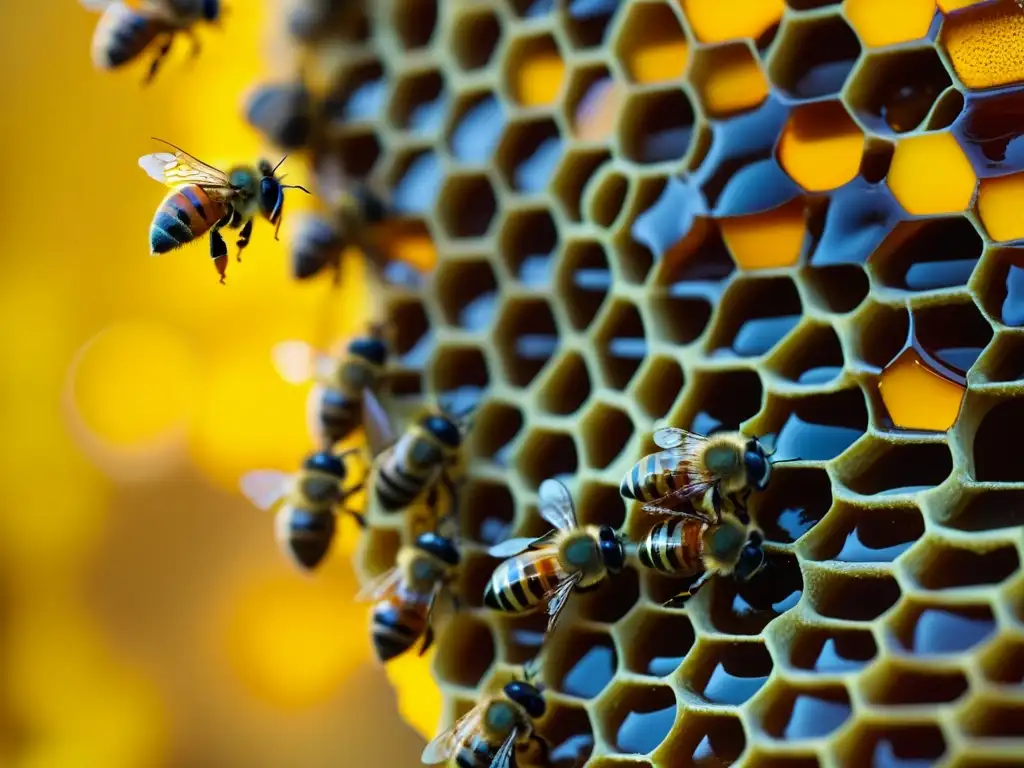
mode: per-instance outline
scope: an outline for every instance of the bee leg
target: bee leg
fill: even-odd
[[[428,625],[424,635],[424,639],[421,647],[419,653],[420,656],[424,655],[433,643],[434,637],[433,627]]]
[[[365,516],[361,513],[355,510],[346,507],[343,511],[352,516],[355,521],[360,528],[365,529],[367,524],[366,523]]]
[[[664,607],[682,607],[690,598],[694,596],[711,577],[711,573],[705,570],[701,575],[686,591],[677,595],[664,603]]]
[[[431,594],[430,602],[428,606],[426,620],[426,629],[423,642],[419,652],[420,656],[424,655],[432,644],[434,639],[434,633],[432,623],[432,618],[434,607],[436,603],[437,596],[440,590],[440,585],[436,585]]]
[[[241,260],[242,251],[249,245],[253,228],[253,219],[250,219],[241,230],[236,244],[238,248],[236,259],[239,263]]]
[[[151,84],[163,62],[169,53],[173,42],[173,36],[168,36],[158,50],[151,63],[146,77],[143,82],[144,86]]]
[[[227,245],[219,231],[225,220],[223,219],[211,228],[210,237],[211,256],[220,275],[220,280],[221,284],[225,284],[225,274],[227,263]]]

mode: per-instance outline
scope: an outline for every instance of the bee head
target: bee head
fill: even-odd
[[[460,555],[453,541],[434,532],[425,532],[418,536],[415,543],[417,548],[447,564],[453,566],[458,565],[460,561]]]
[[[303,469],[307,470],[323,472],[339,480],[344,480],[347,474],[345,465],[341,458],[334,454],[328,451],[321,451],[310,455],[303,463]]]
[[[220,18],[222,9],[221,6],[221,0],[202,0],[202,14],[205,21],[214,22]]]
[[[765,450],[757,439],[753,438],[747,442],[744,452],[743,459],[746,476],[749,483],[758,490],[764,490],[767,486],[771,476],[771,463],[768,459]]]
[[[598,536],[600,552],[604,564],[609,573],[614,574],[621,572],[625,561],[625,549],[622,542],[611,527],[606,525],[600,527]]]
[[[377,365],[382,365],[386,362],[387,354],[387,348],[382,340],[370,337],[354,339],[348,346],[348,352],[353,355],[357,356]]]
[[[723,522],[710,530],[707,543],[711,555],[717,560],[727,563],[736,563],[741,555],[746,541],[746,528],[739,521],[729,517],[723,517]]]
[[[752,531],[748,540],[740,555],[734,570],[735,577],[743,582],[752,578],[765,564],[765,555],[762,546],[762,535],[756,531]]]
[[[284,185],[276,175],[276,171],[280,168],[287,156],[280,160],[276,166],[271,166],[269,162],[262,158],[258,163],[258,169],[260,176],[258,196],[258,203],[262,214],[272,224],[278,224],[282,215],[285,189],[299,189],[309,194],[309,190],[299,185]]]
[[[546,704],[539,690],[529,683],[521,681],[514,681],[507,684],[504,688],[505,695],[510,699],[523,707],[531,718],[537,719],[543,716],[546,710]]]
[[[431,413],[424,417],[421,422],[422,428],[437,439],[447,447],[456,448],[460,446],[462,439],[462,434],[458,425],[451,419],[439,413]]]

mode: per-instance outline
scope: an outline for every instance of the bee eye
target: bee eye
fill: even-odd
[[[761,489],[766,485],[769,472],[769,465],[763,453],[758,450],[747,450],[744,454],[744,464],[747,477],[749,482]]]

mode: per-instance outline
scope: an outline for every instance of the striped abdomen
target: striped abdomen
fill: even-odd
[[[212,200],[202,187],[190,184],[174,190],[167,195],[157,210],[150,228],[150,245],[152,254],[165,253],[181,246],[203,235],[227,213],[228,209],[224,202]]]
[[[430,597],[416,592],[401,584],[390,596],[374,605],[372,616],[372,641],[378,657],[382,662],[386,662],[405,652],[423,635],[426,630]]]
[[[492,760],[500,745],[495,746],[490,744],[487,740],[477,733],[469,733],[466,737],[456,748],[454,752],[454,763],[459,768],[490,768]]]
[[[410,505],[436,476],[439,465],[431,465],[413,460],[421,443],[427,442],[415,432],[406,432],[401,437],[392,450],[383,455],[380,463],[376,485],[378,496],[382,507],[389,511],[398,511]]]
[[[562,570],[558,562],[556,550],[546,552],[535,551],[521,554],[505,560],[496,568],[486,586],[483,600],[485,605],[493,609],[511,612],[524,612],[537,606],[557,587]]]
[[[651,502],[664,497],[683,485],[686,481],[686,474],[678,472],[679,466],[678,460],[671,451],[660,451],[646,456],[636,463],[624,477],[620,484],[620,492],[624,497],[645,502]]]
[[[335,514],[331,511],[316,511],[285,505],[279,511],[275,522],[278,543],[288,556],[300,567],[306,570],[313,570],[323,559],[329,550],[335,531]]]
[[[171,31],[170,27],[163,21],[149,17],[135,10],[128,8],[124,3],[114,2],[107,6],[97,25],[93,38],[92,55],[94,65],[100,69],[111,69],[122,66],[139,56],[154,40],[160,34]]]
[[[702,542],[701,535],[703,524],[689,519],[663,521],[655,524],[639,544],[637,556],[641,564],[648,568],[675,575],[692,575],[703,571],[704,567],[701,560]]]
[[[319,416],[320,428],[324,436],[332,442],[340,442],[350,435],[361,422],[361,400],[349,396],[337,389],[328,387],[323,389],[319,406]]]

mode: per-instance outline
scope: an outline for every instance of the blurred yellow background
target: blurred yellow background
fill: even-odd
[[[148,255],[147,227],[165,191],[138,169],[137,157],[160,149],[149,137],[163,137],[214,163],[255,160],[262,148],[239,114],[245,90],[267,75],[266,3],[237,2],[221,30],[202,30],[204,53],[193,66],[179,49],[149,89],[141,88],[141,70],[100,74],[91,68],[89,48],[96,17],[74,0],[36,0],[5,8],[0,43],[5,54],[1,130],[5,160],[0,243],[0,381],[3,388],[0,463],[0,766],[30,767],[414,765],[423,741],[397,716],[394,692],[370,653],[364,609],[351,605],[356,585],[343,542],[314,580],[296,575],[274,545],[270,518],[250,507],[236,492],[238,475],[254,467],[293,469],[311,444],[304,426],[305,389],[284,384],[274,373],[268,356],[273,343],[292,337],[326,342],[360,328],[359,264],[350,263],[342,296],[330,296],[328,281],[299,287],[287,278],[288,215],[309,203],[290,195],[280,244],[268,224],[259,221],[244,263],[229,265],[227,286],[219,285],[205,243],[157,259]],[[300,157],[285,164],[292,184],[307,179]],[[357,316],[340,316],[342,304]]]

